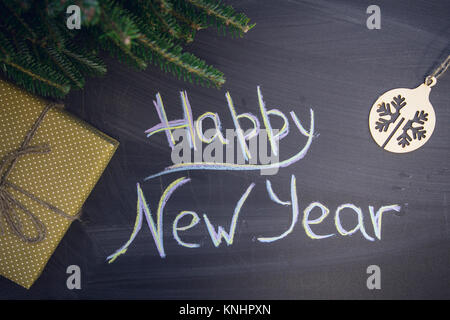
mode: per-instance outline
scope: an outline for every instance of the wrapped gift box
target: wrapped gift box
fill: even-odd
[[[52,151],[44,154],[28,154],[19,158],[6,180],[25,190],[36,197],[56,207],[71,216],[76,216],[80,211],[83,204],[103,172],[118,146],[118,142],[60,108],[53,107],[49,110],[32,139],[29,145],[38,145],[47,144]],[[0,274],[26,288],[30,288],[39,276],[73,220],[65,218],[10,187],[7,191],[19,201],[45,225],[46,235],[42,241],[33,243],[26,242],[16,235],[6,221],[5,217],[0,212]],[[10,83],[0,80],[0,159],[9,153],[19,148],[28,132],[49,102],[31,95]],[[30,218],[20,210],[16,210],[16,217],[19,221],[25,234],[30,237],[36,236],[36,231]]]

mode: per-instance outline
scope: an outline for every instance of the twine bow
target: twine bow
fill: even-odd
[[[6,180],[17,162],[22,156],[32,154],[43,154],[51,152],[49,145],[41,145],[31,146],[29,144],[48,111],[55,105],[53,104],[48,104],[38,118],[27,134],[24,140],[19,148],[5,155],[0,161],[0,230],[3,234],[2,217],[4,217],[7,225],[10,227],[14,234],[24,241],[30,243],[35,243],[44,240],[46,235],[46,228],[43,222],[32,212],[28,209],[6,189],[9,188],[21,193],[32,200],[49,209],[59,215],[69,220],[75,220],[79,216],[71,216],[49,203],[40,199],[31,193],[12,183]],[[21,210],[25,215],[29,217],[38,234],[34,237],[27,236],[23,230],[23,226],[16,210]]]

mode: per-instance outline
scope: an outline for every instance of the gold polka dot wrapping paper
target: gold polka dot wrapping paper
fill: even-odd
[[[49,144],[51,151],[45,154],[30,154],[20,157],[7,180],[39,198],[55,206],[71,216],[76,216],[118,147],[118,142],[60,108],[51,108],[46,115],[32,139],[30,145]],[[1,220],[0,239],[0,274],[7,278],[28,289],[37,279],[69,227],[72,221],[35,202],[23,194],[12,189],[8,191],[41,221],[45,225],[47,232],[43,241],[35,243],[27,243],[15,235],[9,228],[5,221]],[[21,146],[25,136],[49,102],[36,97],[5,81],[0,80],[0,158]],[[15,210],[26,235],[35,236],[37,232],[30,219],[20,210]]]

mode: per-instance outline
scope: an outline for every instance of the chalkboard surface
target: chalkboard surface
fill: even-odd
[[[120,147],[84,207],[83,222],[74,222],[38,280],[28,292],[4,278],[0,279],[0,298],[102,299],[223,299],[450,298],[450,73],[443,76],[431,92],[430,99],[435,109],[437,121],[433,136],[423,147],[411,153],[395,154],[382,150],[371,138],[368,126],[368,111],[378,96],[391,88],[415,88],[450,52],[450,2],[422,0],[376,1],[381,10],[381,29],[369,30],[366,25],[368,1],[328,0],[247,0],[227,2],[248,15],[257,26],[241,39],[224,38],[213,31],[199,32],[197,39],[188,49],[224,72],[227,78],[224,88],[219,90],[184,83],[152,66],[142,73],[109,59],[107,77],[89,80],[84,90],[71,93],[64,103],[71,112],[120,141]],[[225,94],[229,90],[237,113],[251,112],[259,117],[257,86],[261,88],[267,108],[276,108],[287,115],[293,110],[305,126],[309,128],[310,108],[314,111],[315,136],[304,158],[272,175],[261,175],[259,171],[182,171],[144,181],[145,177],[159,172],[171,164],[171,151],[164,132],[147,138],[144,131],[160,122],[152,102],[159,91],[164,103],[168,119],[175,120],[184,116],[179,92],[186,89],[195,119],[207,111],[219,114],[223,128],[234,128]],[[163,237],[166,257],[161,258],[151,232],[145,223],[126,253],[109,265],[105,259],[129,240],[136,218],[137,182],[142,189],[154,217],[159,199],[167,186],[180,177],[192,179],[172,194],[164,209]],[[366,240],[361,230],[345,237],[338,232],[334,219],[337,207],[350,203],[361,209],[367,234],[375,241]],[[232,245],[223,240],[216,248],[205,224],[205,214],[216,229],[220,224],[228,233],[236,204],[253,182],[253,186],[240,211]],[[331,211],[320,224],[310,225],[316,234],[335,234],[325,239],[310,239],[302,223],[305,207],[318,201]],[[200,244],[199,248],[185,248],[176,242],[172,234],[174,218],[183,210],[195,211],[201,220],[195,227],[179,233],[184,242]],[[278,204],[271,199],[265,181],[270,180],[274,193],[283,201],[291,201],[291,178],[295,175],[299,214],[297,222],[285,237],[269,243],[258,241],[262,237],[275,237],[287,231],[292,223],[292,206]],[[290,119],[291,131],[280,143],[280,159],[287,158],[303,147],[306,141]],[[401,211],[385,213],[383,217],[381,239],[375,237],[369,209],[395,204],[401,207]],[[68,265],[78,265],[81,270],[81,290],[69,290],[66,285]],[[381,290],[369,290],[366,285],[369,265],[378,265],[381,272]],[[342,227],[351,230],[357,223],[355,213],[348,210],[342,213]],[[320,217],[320,211],[312,211],[310,219]]]

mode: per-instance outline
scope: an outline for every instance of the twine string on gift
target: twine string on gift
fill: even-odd
[[[43,120],[45,116],[51,108],[55,106],[54,104],[48,104],[44,109],[25,137],[20,147],[5,155],[0,161],[0,218],[4,217],[7,225],[10,227],[14,234],[24,241],[30,243],[35,243],[44,240],[46,235],[46,228],[43,222],[32,212],[28,209],[7,190],[8,187],[24,195],[35,202],[61,216],[69,220],[73,220],[78,219],[78,216],[72,216],[67,214],[53,205],[37,197],[33,194],[14,184],[7,180],[8,177],[19,159],[23,156],[33,154],[43,154],[51,152],[49,145],[29,145],[36,132]],[[26,236],[23,226],[16,210],[21,210],[25,215],[29,217],[37,232],[37,236]],[[2,224],[0,219],[0,229],[3,232]]]
[[[447,70],[450,66],[450,54],[431,74],[427,76],[425,80],[425,84],[429,86],[430,85],[436,80],[440,78]],[[433,79],[434,77],[434,81]]]

